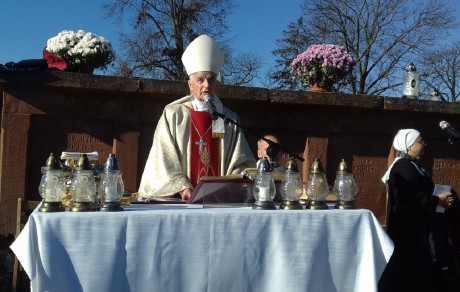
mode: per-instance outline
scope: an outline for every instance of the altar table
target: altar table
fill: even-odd
[[[25,227],[11,247],[30,278],[32,291],[89,291],[125,292],[160,291],[223,292],[284,291],[288,292],[305,291],[320,292],[357,291],[368,292],[377,291],[376,285],[393,251],[393,244],[370,210],[254,210],[250,207],[208,208],[199,205],[165,204],[127,206],[123,212],[80,212],[42,213],[35,210]]]

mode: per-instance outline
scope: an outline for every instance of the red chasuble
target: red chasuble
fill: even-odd
[[[202,176],[220,176],[220,147],[221,139],[217,138],[212,138],[212,120],[210,114],[207,112],[202,112],[191,109],[190,110],[191,119],[190,124],[191,148],[191,162],[190,179],[194,188],[197,184]]]

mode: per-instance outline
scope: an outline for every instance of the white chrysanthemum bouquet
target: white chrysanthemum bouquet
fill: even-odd
[[[91,68],[90,71],[97,68],[106,69],[109,64],[115,60],[115,55],[111,43],[102,36],[98,36],[92,33],[79,30],[77,32],[65,30],[54,37],[49,39],[47,42],[46,50],[64,59],[67,64],[67,71],[80,72],[85,72],[87,67]]]

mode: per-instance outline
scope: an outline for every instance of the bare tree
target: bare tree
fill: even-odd
[[[420,62],[421,67],[420,74],[420,86],[423,92],[429,92],[438,91],[442,98],[448,101],[454,102],[458,101],[460,94],[460,42],[456,41],[450,45],[446,45],[439,49],[432,50],[425,53],[423,55]]]
[[[295,22],[289,23],[288,29],[283,31],[284,38],[277,40],[277,45],[279,48],[274,50],[272,53],[280,57],[276,60],[276,68],[269,73],[269,78],[272,82],[274,88],[295,90],[300,88],[298,83],[293,80],[290,71],[290,65],[295,57],[306,49],[307,44],[311,43],[314,38],[310,32],[304,24],[304,20],[302,16]]]
[[[226,54],[226,63],[222,70],[222,83],[236,85],[252,85],[254,80],[258,78],[258,73],[263,63],[260,57],[250,53],[243,53],[236,56],[234,56],[231,54]]]
[[[446,35],[449,29],[456,27],[455,18],[452,11],[444,1],[439,0],[306,0],[301,5],[306,20],[304,31],[310,31],[316,43],[332,43],[344,46],[357,62],[354,79],[347,90],[353,93],[377,95],[399,92],[402,84],[404,69],[409,62],[415,60],[420,53],[434,45],[441,34]],[[304,43],[304,51],[312,43]],[[285,43],[283,48],[293,45]]]
[[[121,42],[125,50],[119,59],[117,73],[126,76],[138,76],[174,80],[184,80],[188,79],[180,58],[188,44],[201,34],[207,34],[222,46],[227,56],[232,57],[227,41],[222,38],[228,30],[225,21],[230,10],[235,7],[232,0],[112,0],[113,2],[104,6],[107,16],[111,17],[128,15],[134,15],[132,22],[134,34],[125,34],[121,36]],[[239,76],[253,76],[254,64],[244,64],[240,69]],[[235,78],[242,84],[251,83],[251,78]],[[229,62],[225,62],[223,72],[230,70],[225,68]],[[258,63],[256,57],[250,61]],[[234,76],[229,76],[228,80],[233,80]],[[258,68],[262,67],[259,61]],[[231,73],[235,74],[231,68]]]

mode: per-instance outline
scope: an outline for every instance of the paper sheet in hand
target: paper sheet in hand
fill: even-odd
[[[434,187],[433,195],[439,196],[439,195],[444,193],[451,192],[451,186],[447,185],[435,184],[435,189]],[[439,205],[438,204],[436,211],[436,212],[440,213],[444,213],[445,212],[445,208]]]

